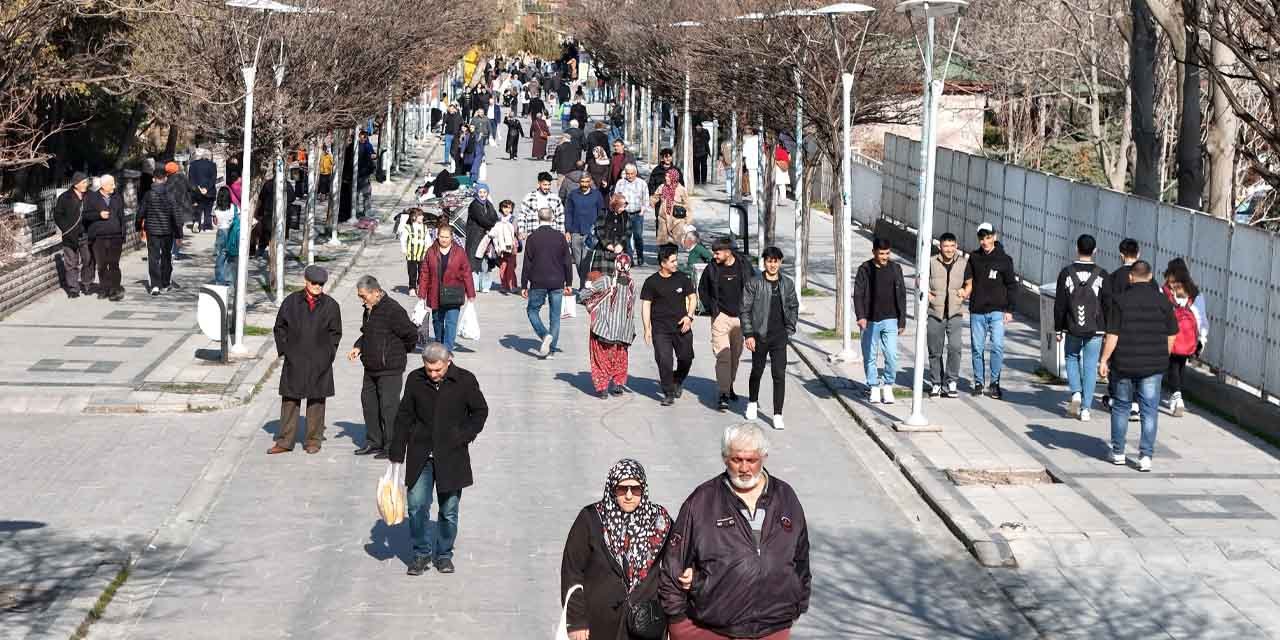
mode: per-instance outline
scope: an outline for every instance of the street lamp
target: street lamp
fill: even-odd
[[[257,66],[261,50],[262,39],[260,35],[255,44],[254,55],[248,66],[241,68],[246,90],[241,171],[241,202],[240,235],[238,239],[237,276],[236,280],[234,337],[231,352],[239,354],[247,353],[247,348],[244,344],[244,332],[246,309],[248,260],[252,214],[255,198],[251,190],[251,153],[252,149],[253,97]],[[225,7],[262,11],[267,18],[272,13],[296,13],[305,11],[298,7],[270,0],[227,0]]]
[[[918,232],[916,252],[916,304],[915,367],[912,391],[912,413],[903,423],[908,427],[917,428],[928,427],[929,423],[924,414],[923,382],[927,352],[928,279],[933,219],[937,137],[936,123],[939,104],[942,98],[947,70],[958,34],[960,21],[959,17],[969,4],[964,0],[905,0],[897,5],[896,11],[910,17],[925,18],[925,32],[923,41],[918,37],[924,68],[924,86],[921,153],[922,173],[919,184]],[[934,78],[934,34],[937,17],[956,17],[951,43],[941,77]]]
[[[693,161],[692,140],[692,127],[690,107],[690,64],[686,44],[686,57],[684,87],[684,97],[682,127],[682,160],[685,173],[689,174],[692,170]],[[703,23],[696,21],[683,21],[669,25],[672,27],[683,28],[702,27]],[[687,192],[691,196],[695,195],[694,190],[694,181],[686,174],[685,179]]]
[[[854,75],[845,70],[844,52],[840,45],[835,19],[836,15],[850,15],[876,11],[873,7],[856,3],[837,3],[814,10],[813,15],[826,15],[842,77],[842,118],[843,140],[842,179],[842,206],[838,223],[838,228],[841,234],[842,258],[837,292],[844,291],[841,295],[842,314],[845,324],[841,328],[842,350],[829,358],[833,362],[851,362],[858,359],[858,354],[853,348],[851,340],[851,330],[854,322],[851,293],[849,287],[853,277],[852,262],[851,193],[852,189],[851,158],[851,110]],[[862,38],[864,43],[870,20],[864,26]]]

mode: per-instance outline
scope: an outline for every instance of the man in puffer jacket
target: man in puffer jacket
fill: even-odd
[[[394,424],[399,405],[408,353],[414,349],[418,340],[418,330],[403,307],[395,300],[387,295],[376,278],[365,274],[356,282],[356,291],[364,306],[361,334],[348,354],[349,361],[360,360],[364,370],[361,398],[366,430],[365,446],[355,451],[355,455],[373,455],[380,460],[387,457],[386,449],[392,441]]]
[[[149,288],[151,295],[157,296],[170,290],[172,273],[172,252],[174,237],[181,224],[177,204],[171,196],[164,168],[159,168],[154,172],[152,187],[147,193],[140,207],[136,227],[146,232],[147,241],[149,276]]]
[[[991,352],[989,385],[986,389],[987,395],[996,400],[1003,398],[999,384],[1003,361],[1005,325],[1012,322],[1012,310],[1018,287],[1012,259],[997,241],[997,236],[990,223],[983,223],[978,229],[979,249],[970,253],[964,279],[972,281],[970,305],[971,346],[974,376],[971,396],[982,396],[984,389],[984,379],[987,371],[985,355],[989,343]]]

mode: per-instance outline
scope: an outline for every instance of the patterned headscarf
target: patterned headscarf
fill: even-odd
[[[673,209],[677,190],[679,186],[679,180],[681,176],[679,170],[674,167],[669,167],[664,175],[664,181],[659,191],[662,204],[665,211],[669,212]]]
[[[605,543],[611,554],[623,569],[629,592],[645,579],[656,562],[673,523],[666,509],[660,505],[651,502],[644,467],[635,459],[622,459],[611,468],[605,484],[603,499],[594,506],[603,525]],[[630,513],[625,513],[618,504],[614,495],[614,486],[627,479],[638,480],[644,488],[639,506]]]

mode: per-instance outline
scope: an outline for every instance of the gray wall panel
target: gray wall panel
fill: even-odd
[[[1158,213],[1158,232],[1159,246],[1151,258],[1153,266],[1162,273],[1170,260],[1177,257],[1187,257],[1191,251],[1191,243],[1193,216],[1204,215],[1191,210],[1171,205],[1164,204],[1159,206]]]
[[[1272,262],[1272,238],[1269,232],[1253,227],[1238,225],[1232,228],[1230,249],[1226,312],[1222,325],[1224,345],[1220,368],[1237,377],[1257,384],[1263,379],[1265,350],[1260,347],[1266,343],[1268,299]]]
[[[1265,354],[1265,379],[1263,388],[1272,395],[1280,395],[1280,238],[1272,237],[1272,262],[1268,290],[1268,308],[1267,325],[1268,333]]]
[[[1041,271],[1042,275],[1042,283],[1056,277],[1057,271],[1075,259],[1075,241],[1077,236],[1083,233],[1083,226],[1074,229],[1071,216],[1073,190],[1077,187],[1077,183],[1057,178],[1050,178],[1047,183],[1047,195],[1045,209],[1045,229],[1044,254]]]
[[[1223,366],[1223,351],[1228,288],[1228,263],[1226,257],[1231,254],[1231,229],[1227,222],[1207,216],[1197,216],[1193,219],[1192,234],[1192,250],[1187,262],[1194,278],[1202,291],[1210,321],[1209,339],[1204,351],[1204,358],[1216,366]]]
[[[1126,236],[1125,214],[1126,208],[1126,196],[1120,193],[1100,188],[1097,211],[1093,212],[1074,212],[1086,219],[1093,217],[1097,221],[1094,225],[1094,235],[1098,242],[1102,259],[1099,264],[1110,271],[1116,269],[1121,263],[1118,248],[1119,244]],[[1151,246],[1140,247],[1145,252],[1150,252]]]
[[[1057,268],[1053,268],[1053,275],[1046,275],[1045,270],[1046,233],[1046,211],[1048,184],[1051,181],[1062,181],[1059,178],[1036,172],[1027,172],[1026,177],[1022,227],[1023,233],[1023,251],[1016,258],[1020,274],[1023,278],[1036,283],[1044,283],[1048,279],[1056,277]]]
[[[963,229],[956,231],[960,248],[972,246],[978,224],[980,224],[984,216],[983,210],[985,206],[987,196],[986,183],[987,168],[991,161],[971,155],[968,168],[969,184],[967,191]]]
[[[1154,260],[1157,253],[1158,239],[1157,202],[1143,198],[1131,196],[1126,196],[1125,235],[1137,240],[1144,256],[1149,261]]]

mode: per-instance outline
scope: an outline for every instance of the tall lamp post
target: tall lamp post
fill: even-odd
[[[844,326],[840,327],[842,342],[842,350],[829,358],[834,362],[853,362],[860,356],[852,347],[851,334],[853,323],[852,293],[849,289],[853,278],[852,263],[851,193],[852,189],[851,156],[852,98],[854,74],[845,70],[845,51],[841,48],[835,16],[875,12],[873,7],[855,3],[837,3],[814,10],[813,14],[827,17],[842,79],[842,129],[843,133],[842,148],[842,205],[837,225],[841,240],[842,261],[836,291],[840,293]],[[869,25],[869,20],[863,30],[863,42]]]
[[[239,249],[236,268],[237,272],[235,298],[234,334],[231,353],[242,354],[247,352],[244,340],[250,236],[252,215],[255,198],[251,191],[253,102],[257,66],[261,50],[262,39],[260,35],[255,43],[253,59],[241,70],[245,86],[245,114],[244,118],[241,167],[242,205],[240,217],[240,234],[237,240]],[[300,8],[271,0],[228,0],[224,5],[228,7],[262,11],[268,18],[271,13],[294,13],[303,12]]]
[[[695,182],[691,177],[693,161],[692,138],[692,123],[690,107],[691,98],[690,61],[686,50],[684,81],[683,113],[681,130],[682,146],[682,161],[685,174],[686,190],[690,196],[695,195]],[[684,21],[671,24],[670,27],[683,28],[703,27],[702,22],[692,21]]]
[[[912,412],[904,422],[907,427],[916,428],[929,427],[929,422],[924,413],[923,381],[927,355],[928,276],[934,211],[934,193],[936,166],[937,115],[945,84],[946,72],[959,30],[960,14],[969,6],[965,0],[905,0],[897,5],[896,11],[912,18],[924,18],[924,38],[916,37],[921,51],[924,70],[924,93],[922,109],[921,177],[919,183],[918,233],[916,252],[916,304],[915,367],[912,390]],[[955,16],[955,24],[946,62],[940,77],[935,77],[934,41],[937,18]]]

